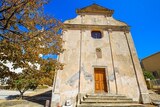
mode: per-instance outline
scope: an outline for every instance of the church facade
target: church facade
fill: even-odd
[[[73,19],[64,22],[63,35],[63,41],[64,39],[63,48],[65,49],[64,53],[59,55],[59,61],[64,64],[63,70],[56,71],[57,72],[53,86],[52,101],[52,105],[63,105],[67,100],[71,101],[73,105],[76,105],[77,99],[76,101],[78,95],[93,94],[103,93],[106,94],[117,94],[124,95],[131,98],[135,101],[145,103],[150,103],[149,95],[144,78],[137,55],[135,48],[130,31],[129,27],[126,23],[116,20],[112,16],[115,11],[100,6],[95,4],[78,10],[77,11],[77,17]]]

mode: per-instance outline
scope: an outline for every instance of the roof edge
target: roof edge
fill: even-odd
[[[158,54],[160,54],[160,52],[157,52],[153,54],[142,59],[141,61],[142,61],[150,57],[154,56]]]
[[[87,14],[100,14],[104,15],[109,16],[111,17],[114,12],[115,11],[107,8],[94,3],[94,4],[87,6],[83,8],[79,9],[76,10],[76,13],[80,15]]]

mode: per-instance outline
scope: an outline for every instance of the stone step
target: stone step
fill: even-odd
[[[78,107],[144,107],[140,104],[137,103],[139,102],[134,101],[130,98],[127,98],[127,97],[123,95],[107,94],[88,94],[86,95],[82,98],[77,106]]]
[[[125,95],[117,94],[105,93],[96,93],[92,94],[87,94],[85,95],[92,96],[123,96]]]
[[[130,100],[83,100],[85,101],[81,101],[81,104],[85,103],[89,104],[87,103],[106,103],[104,104],[112,103],[116,103],[114,104],[119,103],[137,103],[137,102]]]
[[[144,106],[140,104],[136,104],[132,103],[133,104],[128,103],[130,104],[125,103],[124,105],[124,103],[114,104],[97,104],[93,103],[95,104],[81,104],[76,106],[79,107],[144,107]]]
[[[83,97],[84,100],[133,100],[131,98],[123,97]]]
[[[114,97],[119,98],[125,98],[127,96],[121,95],[109,94],[88,94],[85,96],[90,97],[103,98],[107,97],[108,99],[109,97],[112,98],[110,97],[116,98]]]

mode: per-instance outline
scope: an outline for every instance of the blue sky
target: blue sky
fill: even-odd
[[[76,9],[82,8],[92,4],[95,3],[104,7],[115,10],[113,17],[116,19],[126,22],[130,27],[131,25],[131,31],[134,42],[137,50],[138,56],[141,60],[142,59],[148,56],[157,52],[160,52],[160,32],[159,34],[160,28],[160,0],[51,0],[49,4],[45,6],[45,12],[58,19],[62,21],[62,22],[68,19],[71,19],[76,17]]]

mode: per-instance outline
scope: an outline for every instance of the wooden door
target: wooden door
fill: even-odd
[[[105,72],[105,68],[95,68],[94,74],[95,76],[95,92],[98,93],[107,92],[107,86]]]

